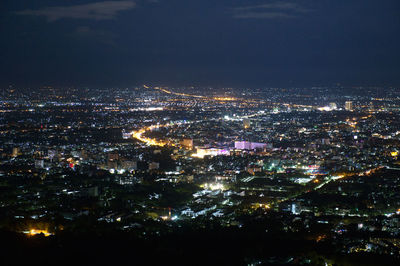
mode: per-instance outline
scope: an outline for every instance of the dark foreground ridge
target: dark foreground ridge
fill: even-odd
[[[0,239],[2,254],[0,264],[5,265],[280,265],[284,264],[293,265],[399,265],[400,261],[397,257],[381,254],[371,254],[360,252],[356,254],[345,254],[339,251],[342,247],[339,241],[334,239],[327,239],[315,241],[311,233],[294,233],[276,232],[270,233],[263,231],[265,222],[270,222],[262,218],[256,222],[252,222],[242,228],[224,228],[210,222],[207,229],[196,229],[186,226],[164,235],[145,238],[129,233],[113,230],[98,232],[89,229],[85,232],[59,232],[55,235],[48,237],[43,235],[27,236],[22,234],[1,230]]]

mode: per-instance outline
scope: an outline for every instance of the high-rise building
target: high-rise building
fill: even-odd
[[[17,157],[19,153],[19,148],[18,147],[14,147],[12,151],[12,157]]]
[[[354,110],[353,109],[353,102],[351,101],[346,101],[345,104],[345,110],[350,111]]]
[[[291,212],[292,214],[297,215],[301,213],[301,209],[299,204],[297,203],[292,203],[291,208]]]

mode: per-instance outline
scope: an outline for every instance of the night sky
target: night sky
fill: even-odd
[[[338,83],[355,86],[359,85],[400,86],[400,0],[294,0],[290,1],[248,0],[128,0],[115,1],[81,0],[0,0],[0,85],[33,86],[133,86],[143,84],[169,86],[230,86],[234,87],[303,86],[332,85]]]

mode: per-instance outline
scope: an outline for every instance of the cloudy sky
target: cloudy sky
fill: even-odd
[[[337,83],[349,85],[400,85],[400,0],[162,0],[127,0],[107,1],[83,0],[1,0],[0,9],[0,85],[5,86],[12,83],[18,86],[132,86],[142,84],[173,86],[185,85],[249,87],[331,85]]]

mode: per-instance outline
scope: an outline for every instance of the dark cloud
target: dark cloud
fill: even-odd
[[[307,13],[312,11],[312,10],[299,5],[300,4],[289,2],[275,2],[273,3],[264,4],[258,5],[254,5],[235,7],[231,9],[234,18],[241,18],[276,19],[280,19],[293,18],[297,17],[301,14]]]
[[[115,18],[118,13],[122,11],[131,9],[136,7],[136,3],[132,1],[104,1],[102,2],[97,2],[88,4],[68,6],[49,7],[45,7],[40,9],[33,10],[29,9],[16,12],[17,14],[21,15],[42,16],[46,17],[49,22],[67,18],[68,19],[85,19],[102,20],[111,19]]]
[[[299,5],[295,3],[285,2],[286,3],[280,2],[275,2],[277,3],[272,3],[259,5],[255,5],[238,7],[233,8],[234,10],[241,11],[255,10],[266,9],[274,9],[289,10],[293,10],[297,12],[309,12],[310,10]]]

